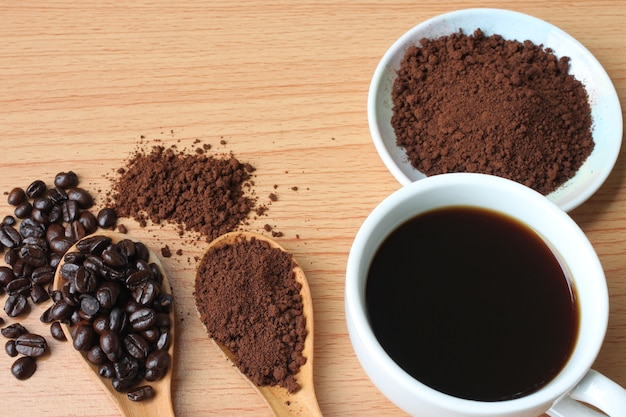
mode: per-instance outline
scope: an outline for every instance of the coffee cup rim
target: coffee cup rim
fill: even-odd
[[[410,396],[409,392],[419,392],[422,400],[430,404],[445,404],[446,409],[453,410],[463,415],[486,415],[513,410],[523,410],[541,404],[547,404],[546,409],[555,401],[572,389],[591,367],[602,345],[608,323],[608,292],[603,269],[595,251],[584,233],[567,213],[539,193],[518,183],[506,179],[485,174],[465,173],[452,173],[429,177],[401,188],[382,201],[365,220],[355,237],[347,262],[345,292],[345,304],[349,335],[356,354],[362,366],[374,384],[397,405],[409,412],[412,406],[402,396]],[[487,402],[463,399],[439,392],[416,380],[392,360],[379,343],[369,325],[365,305],[365,278],[371,257],[378,246],[390,232],[410,217],[423,211],[431,204],[437,207],[461,205],[442,201],[415,202],[421,198],[437,199],[437,192],[451,187],[466,194],[458,200],[476,201],[474,205],[491,209],[492,202],[480,203],[480,196],[468,198],[469,194],[477,190],[500,191],[500,198],[518,197],[521,210],[530,206],[552,223],[552,227],[567,233],[570,244],[579,248],[574,259],[571,253],[560,253],[564,245],[558,244],[552,248],[559,252],[573,273],[584,267],[593,273],[593,278],[583,279],[574,277],[575,284],[584,298],[580,303],[580,324],[577,344],[567,364],[555,378],[540,390],[523,397],[505,401]],[[533,224],[522,220],[550,242],[549,238]],[[589,297],[594,297],[595,303],[591,307]],[[412,209],[398,210],[408,204]],[[385,381],[380,381],[380,375],[385,375]],[[508,215],[517,216],[504,211]]]

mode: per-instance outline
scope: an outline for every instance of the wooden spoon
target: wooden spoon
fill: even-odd
[[[314,333],[312,299],[306,276],[301,268],[294,259],[295,266],[295,278],[302,286],[300,292],[302,297],[303,311],[306,321],[307,334],[304,345],[303,355],[307,360],[295,376],[301,388],[294,393],[290,393],[285,388],[278,386],[258,386],[248,379],[237,367],[233,366],[265,400],[274,413],[276,417],[321,417],[322,414],[318,404],[315,392],[313,378],[313,337]],[[237,241],[255,239],[268,242],[271,247],[286,251],[278,243],[262,235],[255,233],[238,231],[225,234],[212,241],[207,248],[207,252],[223,245],[236,243]],[[212,338],[211,340],[234,365],[236,359],[230,350]]]
[[[120,393],[113,388],[110,380],[101,377],[98,373],[98,366],[90,363],[80,351],[71,348],[77,358],[88,368],[90,373],[102,386],[116,405],[124,417],[147,417],[151,416],[168,417],[175,417],[171,396],[171,385],[172,371],[174,364],[174,350],[175,330],[174,309],[172,308],[170,315],[170,322],[171,344],[168,350],[170,357],[170,365],[166,375],[158,381],[145,382],[153,387],[155,394],[152,399],[136,402],[129,399],[126,393]],[[163,276],[161,291],[171,295],[171,288],[163,267],[160,261],[154,253],[150,250],[149,262],[154,263],[160,268]],[[130,237],[126,235],[108,231],[99,231],[90,236],[102,235],[110,237],[114,243]],[[62,259],[56,271],[53,286],[54,290],[60,290],[65,281],[60,275],[61,266],[65,263]],[[63,330],[67,338],[71,341],[71,333],[69,325],[62,323]],[[68,252],[76,250],[75,244]]]

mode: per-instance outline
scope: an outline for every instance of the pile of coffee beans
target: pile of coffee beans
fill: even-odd
[[[149,261],[149,251],[143,243],[125,239],[114,243],[110,237],[96,234],[80,240],[76,245],[77,250],[68,252],[59,266],[59,273],[64,282],[54,303],[46,313],[50,320],[64,322],[70,325],[74,348],[82,352],[86,359],[95,366],[102,377],[111,379],[112,386],[119,392],[128,392],[128,398],[135,401],[151,398],[155,393],[149,385],[139,386],[142,381],[158,381],[168,372],[171,360],[168,350],[172,340],[171,323],[172,295],[162,291],[163,274],[158,265]]]

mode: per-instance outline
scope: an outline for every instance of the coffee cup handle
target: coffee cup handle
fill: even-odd
[[[545,413],[552,417],[607,417],[620,417],[625,415],[626,409],[626,390],[618,384],[598,372],[591,369],[571,392],[556,403],[551,409]],[[586,405],[588,404],[603,412],[601,413]]]

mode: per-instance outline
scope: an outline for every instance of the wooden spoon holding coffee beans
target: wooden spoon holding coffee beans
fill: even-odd
[[[50,312],[52,319],[60,320],[65,334],[73,344],[77,359],[84,363],[92,376],[99,382],[125,417],[143,417],[147,416],[174,417],[171,395],[171,385],[174,351],[174,311],[172,307],[171,288],[162,266],[156,255],[142,244],[130,241],[126,235],[106,231],[99,231],[93,235],[85,237],[69,249],[56,271],[53,288],[63,293],[63,298],[52,306]],[[85,274],[83,261],[68,262],[67,254],[80,258],[90,257],[92,263],[104,265],[99,275],[110,274],[104,280],[96,281],[89,271]],[[125,286],[130,291],[131,305],[127,303],[121,307],[114,301],[120,288]],[[121,265],[125,258],[131,258],[149,269],[143,269],[128,265]],[[112,243],[124,247],[122,256],[106,248]],[[125,319],[130,330],[123,333],[116,331]],[[145,377],[141,376],[141,370],[137,371],[137,361],[144,361]],[[130,256],[128,252],[139,251],[144,253]],[[103,378],[100,373],[107,374],[113,378]],[[98,288],[104,289],[96,294]],[[134,276],[130,271],[138,272]]]

